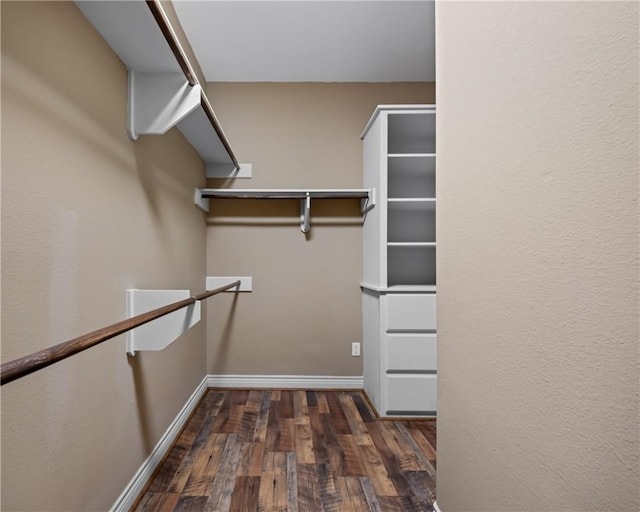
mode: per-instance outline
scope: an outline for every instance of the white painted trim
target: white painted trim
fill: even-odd
[[[437,503],[437,501],[436,500],[433,504],[434,511],[437,512],[442,512],[442,511],[439,507]]]
[[[278,388],[289,389],[293,388],[310,389],[363,389],[363,376],[316,376],[294,375],[208,375],[207,380],[209,388],[223,387],[236,388],[247,388],[270,389]]]
[[[401,104],[397,105],[378,105],[368,121],[360,137],[363,140],[378,116],[382,112],[389,112],[408,111],[405,113],[431,113],[435,114],[436,106],[435,104],[410,104],[404,105]]]
[[[168,451],[173,445],[176,439],[193,411],[204,395],[207,389],[208,377],[205,376],[156,445],[149,456],[143,463],[109,511],[114,512],[126,511],[130,510],[139,495]]]

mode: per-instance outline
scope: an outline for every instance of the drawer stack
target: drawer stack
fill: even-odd
[[[382,413],[391,416],[418,415],[435,415],[437,408],[437,379],[436,308],[436,294],[388,294],[381,297],[381,316],[382,330],[385,334],[381,342],[381,368],[382,372],[381,399]]]

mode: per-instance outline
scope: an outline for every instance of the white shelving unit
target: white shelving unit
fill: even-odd
[[[362,135],[364,142],[364,187],[377,189],[377,207],[367,213],[364,224],[363,249],[364,376],[365,389],[381,416],[427,416],[436,414],[437,363],[436,302],[436,202],[435,105],[381,105],[376,108]]]

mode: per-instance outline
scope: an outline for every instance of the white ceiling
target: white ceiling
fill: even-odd
[[[435,81],[435,65],[434,0],[393,1],[363,0],[350,1],[330,0],[249,1],[245,0],[173,0],[178,16],[208,81],[237,82],[263,81],[362,82]]]

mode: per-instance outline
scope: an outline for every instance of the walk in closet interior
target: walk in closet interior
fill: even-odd
[[[639,2],[561,2],[390,0],[117,0],[39,1],[0,0],[1,190],[0,497],[3,511],[207,510],[241,512],[260,510],[335,511],[640,510],[638,363],[638,131]]]
[[[3,329],[3,416],[13,419],[3,430],[3,460],[43,458],[38,466],[3,465],[3,501],[44,511],[51,499],[59,510],[108,507],[163,444],[167,430],[180,424],[207,387],[363,389],[379,416],[432,417],[436,414],[435,315],[435,94],[432,32],[433,2],[79,2],[2,2],[3,192],[3,298]],[[137,325],[138,317],[180,301],[182,308]],[[83,456],[60,459],[52,444]],[[390,39],[385,43],[372,35],[384,26]],[[38,483],[36,492],[29,491],[27,472]],[[413,54],[411,63],[393,56]],[[215,45],[202,37],[217,34]],[[54,479],[46,468],[57,467]]]

